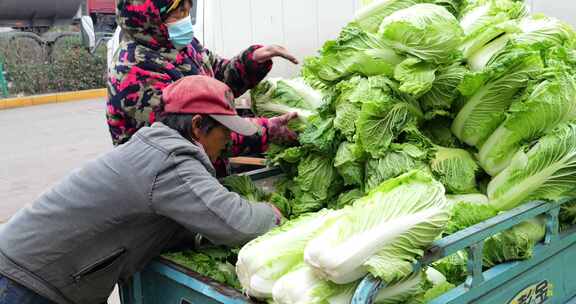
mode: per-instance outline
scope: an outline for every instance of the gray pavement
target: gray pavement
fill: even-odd
[[[112,148],[105,121],[105,112],[104,100],[94,100],[20,108],[0,111],[0,222],[6,220],[15,212],[26,204],[32,203],[37,196],[67,174],[71,170],[80,166],[85,162]]]
[[[105,121],[105,103],[103,99],[58,104],[53,104],[0,111],[0,223],[7,220],[22,207],[33,202],[36,197],[72,170],[79,167],[85,162],[103,153],[113,149]],[[109,304],[119,304],[117,293],[110,298]]]

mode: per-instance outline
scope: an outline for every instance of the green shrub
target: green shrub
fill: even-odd
[[[41,44],[30,38],[20,37],[15,39],[5,38],[0,39],[0,56],[4,58],[5,66],[11,86],[9,91],[11,95],[31,95],[101,88],[105,87],[106,67],[106,48],[104,43],[93,55],[83,48],[79,37],[67,37],[59,39],[51,48]]]

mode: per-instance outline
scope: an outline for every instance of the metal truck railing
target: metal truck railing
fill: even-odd
[[[414,265],[415,271],[420,270],[422,266],[427,265],[453,254],[461,250],[466,250],[468,258],[466,282],[436,299],[430,304],[453,303],[515,303],[520,304],[565,303],[576,295],[576,282],[570,283],[574,280],[572,274],[576,269],[576,233],[575,229],[560,233],[558,216],[561,206],[570,200],[554,203],[538,201],[528,203],[464,230],[458,232],[435,242],[418,264]],[[496,266],[483,272],[483,252],[484,240],[525,221],[541,215],[546,215],[546,232],[544,241],[535,247],[532,258],[524,261],[510,262]],[[357,288],[352,304],[372,303],[379,290],[386,286],[380,281],[368,275]]]
[[[533,201],[437,241],[427,250],[423,258],[414,265],[414,271],[419,271],[423,267],[464,249],[468,257],[466,282],[433,300],[430,304],[462,304],[466,303],[485,304],[551,304],[576,303],[576,227],[560,233],[558,216],[561,206],[568,201],[554,203],[539,201]],[[161,304],[220,303],[256,303],[238,291],[222,285],[163,259],[158,259],[122,287],[122,304]],[[525,221],[542,215],[546,217],[546,233],[543,241],[536,245],[532,258],[522,261],[511,262],[498,265],[485,271],[482,264],[484,240]],[[386,286],[379,280],[368,275],[358,286],[352,301],[353,304],[372,304],[377,293]],[[257,183],[269,186],[268,180],[277,176],[281,171],[274,169],[263,169],[248,173]]]

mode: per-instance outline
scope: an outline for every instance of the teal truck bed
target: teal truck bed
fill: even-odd
[[[574,274],[576,267],[576,230],[571,230],[559,234],[558,215],[561,203],[531,202],[479,224],[437,241],[433,245],[415,268],[416,271],[421,265],[426,265],[464,249],[468,252],[468,276],[465,283],[434,300],[429,304],[454,304],[458,303],[509,304],[576,303],[576,278]],[[524,261],[510,262],[496,266],[486,271],[482,272],[483,240],[526,220],[545,213],[547,219],[545,240],[536,246],[533,257]],[[366,277],[357,289],[353,300],[353,304],[372,303],[372,299],[383,284],[374,278]]]
[[[576,303],[576,228],[560,233],[558,217],[560,206],[565,202],[551,203],[535,201],[525,204],[517,208],[437,241],[428,249],[422,260],[413,267],[415,271],[426,265],[462,250],[466,250],[468,254],[468,277],[465,283],[433,300],[430,304],[461,304],[465,303],[492,304],[545,304]],[[229,288],[164,259],[158,259],[128,282],[121,286],[122,304],[181,304],[204,303],[257,303],[245,296],[239,291]],[[498,265],[486,271],[482,269],[483,240],[517,224],[540,215],[546,215],[546,235],[544,241],[537,245],[531,259]],[[380,281],[368,276],[359,285],[352,301],[355,304],[369,304],[381,288],[386,287]],[[248,173],[257,183],[270,187],[270,182],[279,172],[275,170],[264,169]]]

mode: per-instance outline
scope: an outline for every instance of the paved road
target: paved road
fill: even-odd
[[[95,157],[105,151],[111,149],[111,143],[106,127],[104,113],[104,100],[91,100],[87,101],[29,107],[0,111],[0,221],[7,220],[13,213],[26,204],[33,202],[37,196],[73,169],[82,165],[85,161]]]
[[[0,111],[0,222],[5,221],[17,211],[27,204],[32,203],[37,196],[67,174],[71,170],[80,166],[85,162],[112,148],[111,141],[105,124],[104,105],[104,99],[58,104],[53,104]],[[116,295],[108,302],[112,304],[119,303]]]

